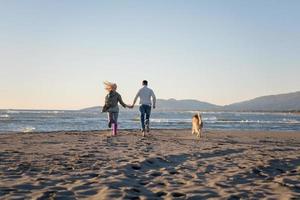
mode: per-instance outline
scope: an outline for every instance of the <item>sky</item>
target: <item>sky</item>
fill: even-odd
[[[141,86],[142,80],[146,79],[158,98],[195,99],[220,105],[224,105],[264,95],[293,92],[300,90],[300,11],[300,0],[253,0],[249,1],[235,0],[190,0],[184,1],[180,0],[129,0],[111,1],[89,0],[85,1],[73,0],[28,0],[24,1],[14,0],[0,0],[0,109],[78,109],[93,106],[102,105],[106,94],[102,82],[106,80],[117,83],[119,92],[126,103],[131,104],[136,93]]]

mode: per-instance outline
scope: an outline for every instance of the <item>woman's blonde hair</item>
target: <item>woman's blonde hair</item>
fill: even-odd
[[[117,85],[118,84],[114,83],[108,81],[104,81],[103,83],[105,86],[105,90],[110,91],[116,91],[117,87]]]

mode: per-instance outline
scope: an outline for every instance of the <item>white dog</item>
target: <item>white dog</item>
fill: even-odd
[[[192,119],[192,134],[196,134],[196,136],[200,138],[202,133],[203,124],[202,117],[200,113],[196,114],[195,114]]]

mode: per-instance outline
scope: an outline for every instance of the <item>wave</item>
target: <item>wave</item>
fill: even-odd
[[[213,116],[211,117],[203,117],[203,121],[217,121],[218,120],[217,117]]]
[[[182,111],[177,113],[187,113],[196,114],[200,112],[200,114],[219,114],[228,113],[230,112],[216,111],[198,111],[194,110],[196,111]]]
[[[215,114],[219,115],[226,114],[232,114],[236,116],[249,115],[253,115],[266,116],[264,115],[276,116],[280,115],[289,116],[296,115],[297,117],[297,114],[290,112],[269,112],[251,111],[244,111],[240,112],[234,111],[202,111],[193,110],[191,111],[180,111],[176,113],[184,113],[197,114],[199,111],[201,115],[210,114]]]
[[[0,116],[0,121],[6,121],[10,120],[11,117],[9,116],[11,115],[5,114],[1,115]]]
[[[150,119],[150,121],[155,122],[163,123],[174,122],[185,122],[190,123],[192,122],[192,118],[188,119],[184,118],[172,118],[174,119],[170,118],[172,119],[168,118],[169,119],[165,118],[157,118],[155,119]],[[211,121],[215,122],[217,121],[217,117],[213,116],[214,117],[205,117],[201,120],[205,121],[203,122],[207,121]],[[139,119],[138,120],[139,122]]]
[[[140,121],[140,118],[138,117],[131,119],[131,121]]]
[[[300,121],[293,119],[289,119],[283,118],[283,122],[285,123],[292,124],[300,124]]]
[[[34,127],[25,127],[21,132],[25,133],[29,133],[34,131],[36,128]]]
[[[65,113],[65,111],[51,110],[9,110],[5,111],[5,113],[10,114],[61,114]]]
[[[278,121],[258,120],[242,120],[218,119],[215,117],[209,117],[207,118],[203,118],[203,122],[206,123],[214,124],[215,123],[220,123],[237,124],[235,123],[242,124],[300,124],[300,121],[291,119],[282,120]],[[156,119],[150,119],[150,122],[159,123],[190,123],[193,121],[190,119],[182,119],[178,118],[170,119],[162,118],[158,118]],[[137,119],[133,121],[139,121],[139,119]]]
[[[182,122],[187,123],[191,123],[191,119],[171,119],[161,118],[157,118],[155,119],[150,119],[150,122],[159,123],[178,123]]]
[[[19,114],[21,112],[19,111],[12,110],[9,110],[5,111],[5,113],[10,114]]]
[[[295,120],[291,120],[285,121],[286,120],[278,121],[274,121],[258,120],[219,120],[215,122],[217,122],[234,124],[235,123],[242,123],[249,124],[253,123],[262,124],[300,124],[300,121]]]

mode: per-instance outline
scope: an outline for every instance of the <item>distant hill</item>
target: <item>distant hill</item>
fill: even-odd
[[[300,90],[299,92],[289,93],[285,94],[273,95],[258,97],[250,100],[232,104],[223,107],[224,110],[235,111],[300,111]]]
[[[157,101],[157,110],[174,111],[189,111],[193,110],[210,111],[266,111],[274,112],[279,111],[300,111],[300,90],[299,92],[289,93],[285,94],[273,95],[258,97],[257,98],[224,106],[220,106],[213,104],[196,100],[185,100],[167,99],[169,100],[159,99]],[[94,111],[98,112],[101,111],[101,107],[97,106],[84,109],[82,111]]]
[[[214,110],[219,109],[222,107],[220,106],[209,103],[196,100],[185,100],[167,99],[169,100],[158,99],[157,101],[157,105],[158,109],[163,110],[172,110],[176,111],[189,110],[187,111],[196,110]]]
[[[170,99],[166,100],[162,99],[157,99],[157,110],[176,111],[181,111],[200,110],[213,110],[220,109],[221,107],[216,105],[196,100],[182,100]],[[93,107],[82,109],[82,111],[97,111],[101,110],[101,107],[99,106],[95,106],[97,107]],[[122,109],[121,105],[120,108],[121,109]]]

